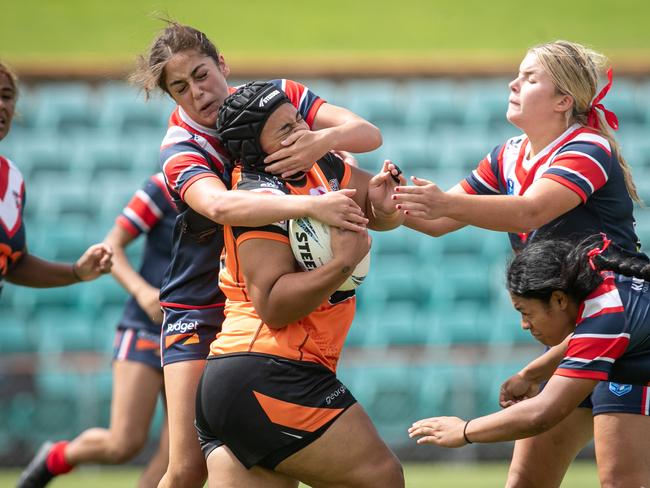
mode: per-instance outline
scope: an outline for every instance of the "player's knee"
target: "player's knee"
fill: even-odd
[[[509,471],[505,488],[537,488],[542,486],[527,473],[524,471],[511,467],[510,471]]]
[[[350,486],[371,487],[381,486],[387,488],[404,488],[405,484],[403,469],[397,458],[392,454],[384,457],[380,462],[373,462],[371,466],[369,465],[364,469],[358,471],[357,481]]]

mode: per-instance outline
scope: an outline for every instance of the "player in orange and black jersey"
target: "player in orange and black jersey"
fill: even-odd
[[[197,397],[197,428],[207,461],[210,482],[217,480],[221,486],[274,487],[297,486],[299,480],[311,485],[403,487],[404,481],[399,463],[378,435],[366,413],[335,375],[339,355],[354,314],[355,300],[354,292],[336,292],[371,247],[367,231],[355,232],[333,229],[332,242],[333,260],[309,272],[299,271],[290,248],[286,221],[256,228],[224,226],[226,256],[219,280],[227,298],[223,328],[214,341]],[[326,193],[344,187],[356,189],[355,200],[367,213],[371,229],[388,230],[401,224],[402,216],[394,210],[390,200],[398,170],[387,161],[377,177],[348,166],[331,153],[319,159],[311,169],[286,180],[264,173],[264,157],[275,150],[287,136],[310,130],[288,98],[273,83],[253,82],[228,97],[219,112],[218,136],[237,164],[233,178],[239,190],[262,191],[291,195]]]

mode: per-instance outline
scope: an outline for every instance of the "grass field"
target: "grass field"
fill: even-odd
[[[483,464],[461,464],[457,465],[441,464],[409,464],[405,466],[407,488],[492,488],[503,486],[507,469],[507,465],[503,463],[487,463]],[[132,468],[103,469],[95,468],[86,468],[73,474],[59,479],[49,485],[55,488],[133,488],[140,470]],[[579,461],[572,465],[562,485],[563,488],[591,488],[599,485],[595,466],[592,462]],[[0,486],[5,487],[13,486],[18,475],[18,471],[0,471]]]
[[[550,0],[526,3],[525,14],[521,2],[514,0],[466,0],[458,1],[406,0],[399,2],[384,0],[331,0],[325,3],[308,3],[298,0],[288,0],[269,8],[269,4],[260,0],[237,2],[195,0],[190,4],[168,0],[119,0],[108,2],[81,0],[25,1],[8,3],[0,19],[0,57],[11,62],[78,60],[93,62],[112,60],[131,63],[135,54],[144,51],[162,24],[149,15],[154,11],[167,13],[177,20],[194,25],[206,32],[231,59],[299,56],[318,61],[319,57],[354,56],[362,58],[444,56],[451,58],[459,56],[519,56],[529,45],[556,38],[568,38],[593,45],[611,55],[618,53],[650,53],[650,33],[643,19],[650,18],[650,2],[643,0],[620,0],[614,4],[608,0]]]

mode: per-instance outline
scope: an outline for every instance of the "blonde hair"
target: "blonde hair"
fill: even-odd
[[[13,88],[15,93],[16,99],[18,95],[18,79],[16,75],[11,68],[0,60],[0,74],[6,75],[10,82]]]
[[[146,56],[141,54],[137,60],[137,68],[129,77],[130,82],[141,86],[147,99],[158,88],[163,92],[169,94],[166,85],[164,68],[169,60],[177,53],[189,50],[195,50],[213,59],[219,65],[219,52],[217,48],[204,33],[192,27],[184,25],[169,19],[160,19],[167,23],[166,28],[154,40]]]
[[[575,122],[587,128],[589,115],[592,108],[592,102],[597,92],[599,76],[610,63],[604,55],[577,43],[561,40],[534,46],[528,52],[535,55],[544,69],[550,76],[558,92],[570,96],[573,100],[573,110],[567,114],[568,123]],[[598,128],[592,127],[607,139],[621,167],[628,193],[634,201],[641,202],[633,180],[630,167],[623,157],[619,146],[600,112],[596,111],[596,116],[598,120]]]

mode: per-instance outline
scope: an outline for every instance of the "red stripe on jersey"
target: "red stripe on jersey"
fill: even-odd
[[[498,190],[498,180],[492,169],[491,163],[487,157],[480,162],[476,170],[481,179],[482,179],[491,187]]]
[[[183,187],[180,194],[181,199],[184,201],[184,196],[186,192],[193,184],[202,179],[207,178],[215,178],[220,181],[216,174],[212,173],[201,173],[189,179]]]
[[[462,180],[460,183],[461,186],[467,194],[477,194],[477,193],[469,184],[466,180]]]
[[[9,163],[5,158],[0,156],[0,199],[4,199],[5,195],[7,191],[9,179],[9,167],[10,169]]]
[[[589,317],[581,317],[576,323],[576,325],[578,325],[588,318],[598,317],[598,316],[607,314],[624,312],[624,306],[618,306],[614,307],[608,307],[604,308],[597,312],[588,316]]]
[[[579,196],[583,203],[587,203],[588,197],[580,187],[572,182],[558,175],[546,173],[541,176],[544,178],[549,179],[554,181],[571,190]]]
[[[586,337],[582,338],[578,335],[571,338],[565,357],[582,359],[591,361],[599,357],[608,358],[615,360],[621,357],[627,349],[629,342],[629,338],[625,337],[608,338]]]
[[[212,172],[208,163],[201,154],[190,152],[183,152],[170,157],[164,164],[164,168],[165,175],[170,187],[175,190],[177,190],[178,179],[186,169],[192,166],[200,166],[205,168]]]
[[[136,228],[127,218],[120,214],[116,219],[116,223],[128,233],[132,236],[135,237],[139,236],[141,232],[140,229]]]
[[[589,181],[593,187],[595,192],[607,183],[607,176],[599,163],[586,156],[582,156],[576,153],[571,153],[567,152],[559,155],[551,164],[550,168],[557,166],[569,169],[579,174]]]
[[[291,102],[294,106],[298,107],[300,103],[302,95],[307,88],[299,84],[292,80],[285,79],[282,84],[285,93]]]
[[[321,99],[317,99],[312,105],[305,119],[305,122],[309,125],[310,129],[312,127],[318,111],[320,108],[325,102],[325,101]]]
[[[127,206],[130,209],[144,222],[146,226],[150,229],[158,223],[160,219],[160,217],[154,213],[154,209],[150,206],[149,202],[144,201],[140,197],[136,195],[132,199]]]
[[[588,379],[602,381],[606,381],[608,378],[608,374],[603,372],[596,371],[590,370],[579,370],[575,369],[557,368],[553,375],[576,378],[581,379]]]

